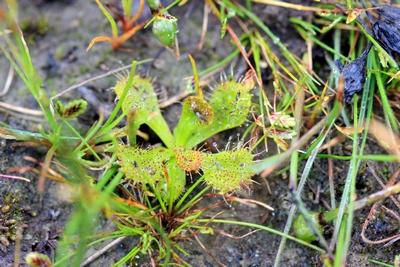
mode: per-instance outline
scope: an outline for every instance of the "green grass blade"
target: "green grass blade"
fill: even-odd
[[[111,27],[112,32],[112,36],[114,37],[118,37],[119,33],[117,24],[113,17],[103,4],[102,4],[100,0],[96,0],[96,2],[99,8],[108,21]]]

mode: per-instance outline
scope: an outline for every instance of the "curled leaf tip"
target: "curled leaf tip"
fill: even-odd
[[[55,110],[60,117],[66,119],[72,119],[76,118],[85,112],[87,108],[88,104],[85,100],[81,99],[76,99],[64,104],[60,101],[56,101],[54,106]]]
[[[86,49],[87,53],[96,43],[107,42],[112,43],[112,41],[113,41],[111,37],[105,36],[98,36],[94,38],[90,41],[90,42],[87,48]]]

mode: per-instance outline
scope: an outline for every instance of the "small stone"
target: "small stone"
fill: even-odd
[[[79,28],[81,23],[80,24],[80,20],[76,19],[74,21],[73,19],[70,23],[69,27],[70,29]]]
[[[36,210],[32,210],[31,212],[30,210],[30,214],[32,217],[36,217],[38,214],[38,212]]]
[[[1,212],[4,213],[8,213],[11,209],[12,208],[8,205],[4,205],[1,209]]]
[[[0,243],[6,247],[7,247],[11,244],[10,243],[6,237],[4,236],[0,236]]]
[[[7,226],[16,224],[18,222],[14,219],[9,219],[11,220],[7,220],[5,223],[6,226],[7,224]]]
[[[161,59],[157,59],[153,62],[153,66],[158,69],[163,69],[165,66],[165,60]]]

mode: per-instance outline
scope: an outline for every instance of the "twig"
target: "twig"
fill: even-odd
[[[238,37],[231,27],[228,24],[227,29],[227,30],[231,37],[233,42],[239,50],[242,55],[242,56],[247,64],[254,74],[257,73],[250,61],[248,57],[247,53],[245,49],[242,45],[239,38]],[[261,88],[263,87],[263,83],[262,82],[257,75],[254,75],[255,80],[256,78],[257,85]]]
[[[37,110],[21,107],[9,104],[4,102],[0,102],[0,109],[11,110],[9,111],[25,114],[32,116],[41,117],[43,116],[43,112],[39,110]]]
[[[120,237],[111,242],[87,258],[81,265],[83,267],[88,265],[110,249],[115,246],[122,242],[122,241],[126,239],[126,236],[122,236],[124,237]]]
[[[203,20],[201,33],[199,42],[197,48],[199,50],[201,50],[203,47],[205,39],[206,33],[207,33],[208,23],[209,14],[210,10],[208,5],[206,4],[208,3],[204,3]]]
[[[38,181],[37,187],[39,192],[42,193],[44,192],[45,186],[46,177],[52,160],[57,148],[56,146],[52,146],[48,151],[45,157],[45,159],[43,165],[42,164],[41,169]]]
[[[216,256],[211,253],[204,245],[199,239],[196,234],[191,231],[195,239],[203,250],[220,266],[223,267],[227,267],[227,266],[219,261],[216,257]]]
[[[235,201],[245,205],[254,204],[258,205],[272,211],[274,211],[274,209],[270,206],[262,202],[256,200],[250,199],[244,199],[233,196],[227,196],[226,199],[228,201]]]
[[[381,185],[385,189],[369,196],[359,203],[362,204],[380,201],[372,206],[368,215],[362,226],[361,234],[360,234],[363,241],[368,244],[384,244],[388,245],[393,243],[399,240],[400,234],[396,234],[389,237],[378,240],[370,240],[366,235],[366,230],[371,220],[372,220],[376,217],[375,215],[377,211],[378,207],[380,207],[382,203],[380,202],[384,199],[389,196],[397,207],[398,201],[391,195],[400,192],[400,182],[393,186],[391,186],[397,179],[400,173],[400,169],[393,174],[385,185],[383,183],[379,176],[376,174],[374,169],[370,166],[368,166],[372,174],[375,178]],[[399,216],[390,210],[389,214],[390,214],[399,221]],[[358,207],[358,200],[355,204],[355,208]],[[389,210],[385,207],[387,211]]]
[[[261,230],[259,229],[251,231],[250,232],[245,234],[241,236],[236,236],[232,234],[226,232],[222,230],[218,230],[218,233],[224,236],[228,237],[232,239],[239,240],[251,235]]]
[[[127,69],[131,68],[131,64],[127,65],[126,65],[107,72],[103,74],[98,75],[83,81],[77,84],[71,86],[52,97],[51,98],[50,100],[52,101],[56,98],[57,98],[73,90],[82,86],[87,83],[103,78],[108,76],[122,71]],[[146,63],[152,61],[152,59],[147,59],[145,60],[139,62],[141,63]]]
[[[397,170],[390,178],[386,185],[386,187],[382,180],[376,173],[374,168],[368,164],[367,165],[371,173],[381,186],[383,188],[385,188],[394,184],[399,176],[400,176],[400,169]],[[393,196],[390,197],[394,204],[400,209],[400,204],[398,200]]]
[[[252,0],[255,2],[261,4],[272,5],[284,8],[288,8],[300,11],[308,12],[327,13],[332,13],[335,11],[339,11],[335,9],[324,9],[312,6],[304,6],[304,5],[288,3],[283,1],[271,0]]]
[[[391,209],[387,208],[386,206],[382,206],[382,210],[383,209],[399,222],[400,222],[400,215],[396,212]]]
[[[166,100],[159,103],[159,107],[161,108],[165,108],[173,104],[178,102],[186,97],[191,94],[189,91],[184,91]]]
[[[0,97],[1,97],[7,94],[11,86],[14,76],[14,69],[11,65],[10,68],[4,85],[3,89],[0,93]]]
[[[354,210],[357,210],[369,205],[375,203],[384,199],[392,195],[400,193],[400,181],[399,183],[372,194],[364,198],[354,202]]]
[[[12,179],[17,180],[28,182],[30,182],[30,180],[24,177],[19,176],[11,175],[0,174],[0,178]]]
[[[336,207],[335,190],[334,179],[333,160],[330,158],[328,158],[328,178],[329,182],[330,198],[331,209],[335,209]],[[328,147],[328,154],[331,154],[331,149],[332,148]]]
[[[16,232],[16,236],[14,252],[14,267],[18,267],[20,266],[21,254],[21,243],[23,232],[23,228],[22,226],[18,226]]]
[[[379,203],[375,203],[371,209],[362,227],[361,234],[360,234],[363,241],[368,244],[372,244],[374,245],[388,243],[394,240],[398,240],[400,236],[400,233],[381,239],[377,240],[372,240],[367,237],[366,238],[365,232],[371,220],[372,220],[377,216],[375,216],[377,209],[381,204],[380,201]]]

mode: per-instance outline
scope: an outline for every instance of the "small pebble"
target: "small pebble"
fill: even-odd
[[[70,22],[69,29],[72,29],[79,28],[81,24],[80,21],[81,20],[76,19],[74,20],[73,20]]]
[[[153,63],[153,66],[158,69],[163,69],[165,66],[165,60],[160,59],[156,59]]]
[[[0,243],[6,247],[7,247],[11,244],[10,243],[6,237],[4,236],[0,236]]]
[[[5,223],[5,225],[9,226],[10,225],[16,224],[18,222],[14,219],[10,219],[11,220],[7,220]]]
[[[31,212],[29,213],[32,217],[36,217],[38,214],[39,213],[35,210],[31,210],[33,211],[29,211]]]
[[[8,213],[10,211],[11,207],[9,205],[5,205],[1,208],[1,212],[4,213]]]

